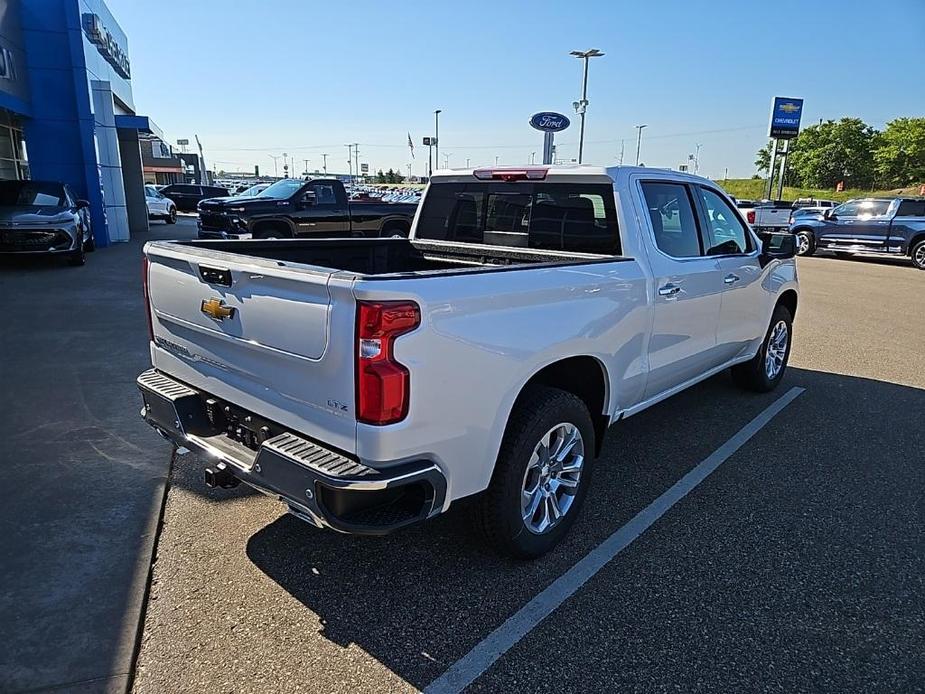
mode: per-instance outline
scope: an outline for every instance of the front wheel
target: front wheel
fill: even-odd
[[[70,251],[68,255],[68,263],[72,266],[78,267],[86,264],[85,245],[86,242],[82,233],[76,244],[74,250]]]
[[[813,235],[810,231],[804,230],[800,230],[795,233],[795,238],[797,250],[797,254],[801,256],[811,256],[815,251],[815,243]]]
[[[588,490],[595,442],[593,422],[586,406],[577,396],[560,389],[536,386],[528,389],[521,395],[508,423],[490,485],[473,508],[475,523],[489,542],[502,553],[518,558],[529,559],[541,556],[558,544],[567,533],[578,514]]]
[[[735,366],[731,370],[734,381],[742,388],[758,392],[768,392],[775,389],[783,377],[789,359],[792,331],[792,317],[788,309],[783,306],[777,306],[774,311],[769,328],[758,352],[752,360]]]
[[[913,265],[918,269],[925,270],[925,239],[915,244],[912,250],[911,255]]]
[[[176,208],[172,207],[169,210],[165,220],[167,224],[175,224],[177,220],[177,213]]]

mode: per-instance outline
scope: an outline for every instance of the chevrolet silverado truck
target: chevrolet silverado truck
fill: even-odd
[[[349,201],[343,184],[339,179],[281,179],[253,197],[228,197],[207,199],[199,203],[199,238],[233,239],[237,238],[272,239],[307,237],[394,236],[407,236],[417,204]]]
[[[819,214],[795,218],[789,228],[796,238],[798,255],[811,255],[818,250],[827,250],[843,257],[858,254],[897,257],[909,257],[916,268],[925,270],[925,198],[907,197],[891,198],[868,198],[852,200]]]
[[[503,553],[525,558],[540,556],[563,538],[580,510],[607,427],[728,368],[743,388],[766,392],[778,386],[787,365],[799,295],[792,234],[756,237],[725,194],[705,178],[648,168],[579,166],[478,169],[435,173],[423,197],[408,238],[163,241],[146,243],[144,276],[152,367],[138,378],[145,420],[174,444],[209,455],[205,483],[228,488],[242,481],[284,502],[292,514],[314,525],[350,533],[381,534],[430,518],[469,496],[478,526]]]

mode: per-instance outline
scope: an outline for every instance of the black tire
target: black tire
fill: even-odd
[[[383,226],[379,237],[394,237],[392,236],[408,237],[411,229],[406,225],[401,223],[391,222]]]
[[[291,238],[292,235],[289,229],[282,226],[265,226],[260,228],[253,234],[253,238],[258,239],[280,239]]]
[[[90,228],[85,232],[86,236],[84,243],[84,248],[86,252],[91,253],[96,250],[95,239]]]
[[[815,239],[812,231],[805,229],[800,229],[794,232],[797,254],[801,256],[812,256],[816,249]]]
[[[168,211],[168,213],[164,220],[168,224],[175,224],[177,220],[177,212],[175,207],[171,207]]]
[[[75,249],[68,253],[68,261],[69,265],[77,267],[85,265],[86,261],[85,248],[85,239],[81,231],[81,236],[77,244]]]
[[[778,305],[775,309],[766,335],[756,356],[748,362],[734,366],[731,370],[732,376],[736,384],[745,389],[757,392],[769,392],[775,389],[784,376],[789,358],[792,342],[792,316],[786,307]],[[783,352],[783,356],[777,371],[772,375],[768,374],[767,361],[768,348],[776,329],[780,323],[784,323],[786,330],[786,342]]]
[[[567,533],[579,513],[590,484],[595,441],[593,421],[584,402],[575,395],[559,389],[541,386],[531,386],[521,394],[508,422],[490,485],[475,501],[472,508],[474,523],[485,539],[501,553],[521,559],[531,559],[543,555],[559,543]],[[566,494],[572,497],[560,520],[542,533],[531,531],[523,517],[521,505],[522,491],[527,480],[528,467],[536,447],[549,432],[560,424],[568,425],[580,431],[583,450],[581,469],[574,492]],[[543,494],[539,480],[536,486],[538,494]],[[531,468],[538,472],[538,466]]]
[[[913,266],[920,270],[925,270],[925,239],[917,242],[913,247],[910,254],[911,256]]]

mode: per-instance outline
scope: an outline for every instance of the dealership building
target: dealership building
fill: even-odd
[[[128,240],[132,233],[148,230],[140,139],[164,136],[149,118],[136,112],[132,92],[132,70],[126,36],[102,0],[0,0],[0,179],[23,178],[58,181],[69,184],[78,196],[89,201],[94,235],[97,246]]]

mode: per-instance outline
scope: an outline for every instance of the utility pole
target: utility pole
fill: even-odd
[[[699,157],[702,146],[702,144],[696,144],[696,150],[694,163],[695,163],[694,173],[699,175]]]
[[[582,88],[582,96],[580,101],[572,103],[576,112],[580,117],[580,129],[579,142],[578,163],[581,164],[583,160],[583,146],[585,127],[585,117],[588,104],[587,93],[587,87],[589,63],[590,58],[595,57],[600,57],[605,54],[597,49],[591,49],[586,51],[571,51],[570,55],[584,60]]]
[[[278,175],[278,161],[281,157],[277,155],[271,155],[267,155],[274,160],[274,174],[275,178],[279,178]]]
[[[644,124],[640,124],[635,126],[637,130],[637,140],[636,159],[635,163],[638,167],[640,160],[641,140],[642,130],[648,125]]]
[[[408,171],[408,175],[407,182],[410,183],[411,179],[412,169],[412,165],[413,164],[410,163],[406,164]]]
[[[724,170],[724,175],[723,179],[725,182],[728,178],[728,167],[725,167]]]
[[[323,159],[323,170],[325,175],[327,175],[327,169],[326,160],[328,155],[327,153],[323,153],[322,155]]]
[[[434,112],[435,116],[434,151],[435,158],[439,167],[439,114],[443,111],[440,109],[436,109]]]
[[[346,146],[348,150],[348,172],[349,180],[353,181],[352,180],[353,176],[352,157],[352,145],[348,144],[344,146]]]
[[[307,176],[309,172],[308,171],[308,164],[310,160],[306,159],[304,161],[304,175]]]
[[[354,158],[355,166],[355,173],[357,181],[359,180],[360,176],[360,168],[358,148],[358,143],[354,143],[354,150],[355,154]]]
[[[625,140],[621,138],[621,148],[620,152],[618,165],[623,165],[625,148]]]

